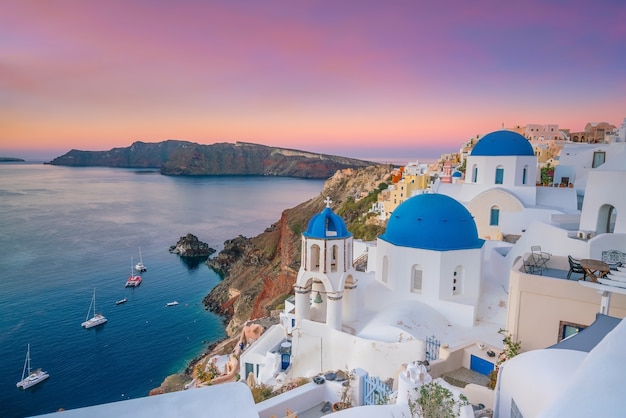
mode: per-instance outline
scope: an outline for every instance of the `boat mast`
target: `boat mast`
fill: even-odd
[[[88,312],[86,318],[86,322],[89,318],[91,311],[93,305],[94,313],[95,316],[95,287],[94,289],[92,299],[90,304]]]
[[[30,359],[30,344],[28,344],[27,354],[26,357],[23,369],[22,378],[22,380],[24,380],[26,371],[28,368],[28,374],[29,376],[31,372]]]

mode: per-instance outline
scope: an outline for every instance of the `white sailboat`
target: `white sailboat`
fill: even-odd
[[[95,287],[94,289],[93,296],[87,315],[86,320],[80,325],[85,328],[90,328],[106,323],[107,319],[101,314],[96,312],[96,302],[95,296],[96,298]],[[90,318],[89,317],[92,310],[93,306],[94,317]]]
[[[30,348],[30,344],[28,344],[28,347],[21,380],[16,384],[17,388],[26,389],[35,385],[45,380],[49,377],[49,374],[41,369],[31,370]]]
[[[135,265],[135,269],[140,272],[145,272],[147,269],[143,263],[141,251],[141,249],[139,246],[139,251],[140,261]]]

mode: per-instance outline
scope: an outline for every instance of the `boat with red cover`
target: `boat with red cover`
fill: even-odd
[[[126,282],[125,287],[136,287],[140,285],[142,281],[142,280],[141,276],[137,275],[134,274],[133,265],[133,261],[131,257],[131,273],[129,277]]]

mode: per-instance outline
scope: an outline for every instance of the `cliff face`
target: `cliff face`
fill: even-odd
[[[309,178],[328,178],[339,169],[363,167],[373,164],[369,162],[348,158],[241,142],[204,145],[183,141],[168,140],[158,143],[135,142],[128,148],[115,148],[108,151],[85,151],[73,150],[53,160],[49,164],[71,166],[99,166],[133,168],[151,168],[160,169],[161,173],[167,175],[264,175]]]
[[[78,166],[82,167],[93,166],[97,166],[127,168],[161,168],[167,161],[172,153],[181,148],[192,146],[193,143],[185,141],[169,140],[157,143],[146,143],[139,141],[133,143],[130,147],[120,148],[114,148],[108,151],[90,151],[72,150],[65,154],[52,160],[49,164],[65,166]]]
[[[293,287],[300,264],[301,234],[307,227],[310,219],[325,207],[324,199],[329,196],[332,201],[331,207],[335,210],[350,197],[357,198],[363,193],[369,193],[387,178],[391,167],[379,165],[355,170],[341,170],[328,180],[319,196],[283,212],[280,220],[254,238],[248,238],[241,236],[225,242],[224,248],[215,258],[208,260],[207,264],[223,275],[224,280],[205,297],[204,303],[207,308],[226,317],[229,321],[226,332],[230,335],[235,335],[246,320],[267,316],[283,302],[286,297],[293,293]]]

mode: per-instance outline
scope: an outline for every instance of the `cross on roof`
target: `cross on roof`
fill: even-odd
[[[327,196],[324,202],[325,203],[327,208],[330,208],[330,204],[332,203],[332,200]]]

